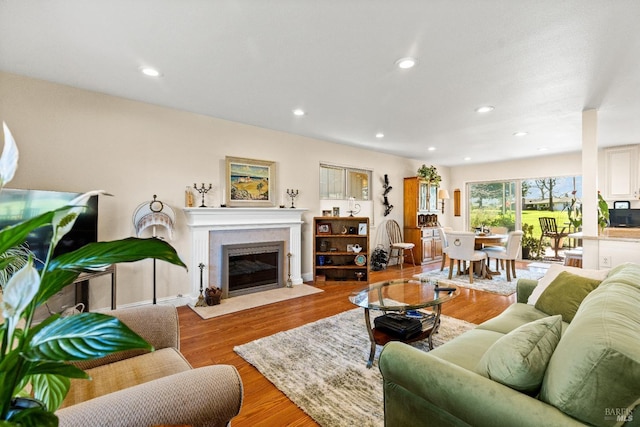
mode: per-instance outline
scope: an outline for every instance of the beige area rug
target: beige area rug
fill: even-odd
[[[222,299],[221,304],[212,306],[200,307],[188,306],[198,314],[202,319],[207,319],[236,312],[265,305],[322,292],[323,290],[309,285],[302,284],[295,285],[290,288],[285,287],[224,299]]]
[[[468,275],[456,276],[457,268],[454,268],[454,272],[452,279],[448,279],[449,269],[447,266],[443,271],[437,270],[414,275],[413,277],[422,280],[426,280],[429,278],[436,279],[440,285],[447,286],[451,285],[489,292],[507,296],[516,292],[517,280],[521,278],[537,280],[544,275],[544,271],[537,269],[532,269],[535,271],[516,269],[516,278],[512,278],[512,282],[507,282],[505,270],[500,270],[501,275],[494,275],[491,280],[474,278],[473,284],[470,284]]]
[[[378,366],[378,357],[382,347],[378,345],[374,366],[370,369],[365,368],[371,347],[364,320],[364,309],[357,308],[352,310],[293,329],[262,338],[234,348],[235,352],[254,366],[281,391],[319,424],[324,427],[355,426],[383,426],[383,401],[382,378]],[[435,347],[476,326],[470,323],[443,315],[440,330],[433,338]],[[429,343],[425,340],[410,344],[427,352]]]

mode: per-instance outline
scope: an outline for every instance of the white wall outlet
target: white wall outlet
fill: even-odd
[[[600,267],[604,267],[609,268],[612,266],[612,261],[610,256],[605,255],[601,255],[600,257],[600,261],[599,263]]]

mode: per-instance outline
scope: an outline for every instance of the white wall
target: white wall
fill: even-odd
[[[109,240],[133,235],[132,215],[136,207],[154,195],[177,210],[177,227],[173,244],[188,265],[190,245],[182,211],[185,186],[204,183],[215,185],[207,203],[212,206],[220,205],[225,155],[276,161],[278,194],[287,187],[300,190],[295,206],[308,209],[303,228],[303,273],[310,278],[312,270],[312,248],[311,227],[312,217],[322,213],[318,196],[319,162],[331,162],[373,170],[374,220],[377,227],[371,229],[373,242],[384,240],[375,234],[385,219],[392,218],[402,222],[403,177],[414,175],[421,162],[318,140],[137,102],[0,72],[0,119],[8,124],[17,142],[20,152],[20,167],[9,187],[16,188],[82,192],[94,189],[104,189],[115,197],[101,197],[99,209],[99,240]],[[152,291],[152,261],[118,266],[118,306],[151,301]],[[181,269],[158,262],[157,284],[158,300],[169,299],[189,292],[188,275]],[[110,289],[108,279],[95,279],[91,285],[90,305],[95,309],[109,307]],[[395,207],[389,217],[383,217],[382,176],[388,174],[394,189],[387,195]],[[442,168],[443,186],[448,182],[447,169]]]

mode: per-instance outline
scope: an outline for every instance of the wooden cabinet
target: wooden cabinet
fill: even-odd
[[[605,149],[605,184],[604,198],[608,200],[631,200],[640,197],[638,185],[638,177],[639,171],[638,167],[639,157],[639,150],[638,145],[625,146]]]
[[[370,255],[369,244],[369,219],[365,217],[314,217],[314,283],[319,284],[330,282],[339,282],[347,284],[361,283],[368,284],[369,278],[369,261]],[[361,247],[360,252],[354,252],[354,248]]]
[[[417,262],[422,264],[441,259],[442,255],[442,244],[437,227],[439,226],[437,208],[437,187],[429,185],[418,177],[406,177],[404,181],[404,218],[403,241],[414,243],[414,255]],[[410,261],[410,257],[405,257],[405,262]]]

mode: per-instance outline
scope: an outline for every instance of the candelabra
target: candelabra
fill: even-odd
[[[206,188],[204,183],[203,182],[200,188],[197,187],[197,184],[194,183],[194,189],[200,193],[202,197],[202,201],[200,207],[206,207],[205,204],[205,197],[206,193],[212,189],[212,183],[211,185],[210,183],[208,188]]]
[[[200,295],[198,296],[198,300],[195,305],[197,307],[202,307],[206,306],[206,302],[203,293],[203,270],[205,266],[202,262],[198,266],[200,270]]]
[[[295,197],[297,197],[300,191],[292,189],[291,190],[287,189],[287,194],[291,199],[291,204],[290,208],[295,208],[294,203]]]

